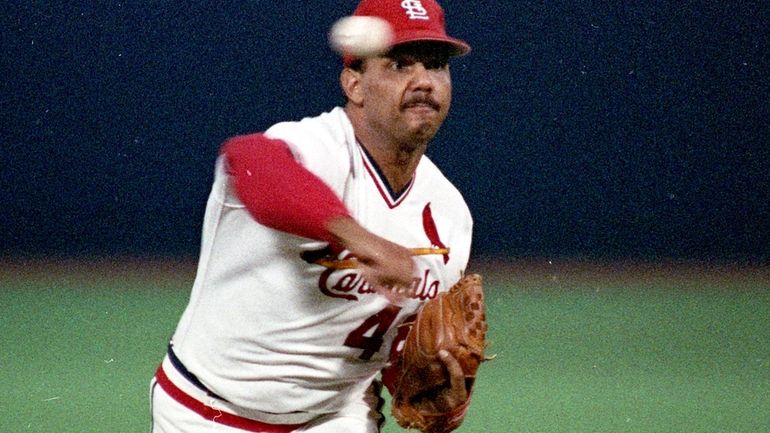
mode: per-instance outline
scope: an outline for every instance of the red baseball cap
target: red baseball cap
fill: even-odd
[[[391,25],[393,32],[392,47],[403,43],[419,41],[432,41],[445,43],[451,48],[450,55],[455,56],[466,55],[471,49],[470,45],[464,41],[448,36],[445,29],[445,20],[443,8],[434,0],[362,0],[354,12],[353,16],[372,16],[382,18]],[[346,63],[353,59],[347,58]]]

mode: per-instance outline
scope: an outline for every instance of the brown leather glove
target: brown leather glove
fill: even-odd
[[[393,385],[392,414],[403,428],[414,428],[426,433],[444,433],[454,430],[462,423],[470,400],[470,396],[478,368],[485,359],[484,355],[487,326],[481,276],[474,274],[463,277],[450,290],[426,302],[419,311],[405,341],[398,367],[401,373]]]

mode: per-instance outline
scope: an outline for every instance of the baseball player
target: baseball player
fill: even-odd
[[[463,274],[470,255],[472,224],[470,212],[460,193],[423,153],[448,114],[451,98],[450,57],[467,53],[471,47],[445,33],[443,11],[435,1],[362,0],[353,15],[379,16],[390,23],[394,32],[392,48],[384,55],[366,58],[345,57],[340,83],[348,102],[316,117],[276,124],[262,133],[235,137],[225,142],[215,166],[215,177],[204,217],[200,258],[191,297],[151,385],[153,432],[237,432],[378,433],[381,423],[380,373],[397,353],[406,328],[399,327],[424,302],[449,289]],[[442,354],[452,378],[452,387],[443,398],[445,405],[461,407],[468,399],[455,358]]]

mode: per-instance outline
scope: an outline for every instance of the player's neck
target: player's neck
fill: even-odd
[[[348,107],[346,112],[353,126],[357,140],[366,150],[369,156],[378,167],[382,175],[384,175],[390,187],[395,191],[400,191],[410,183],[421,158],[427,148],[427,142],[412,140],[408,142],[399,142],[395,136],[387,131],[383,132],[364,120],[360,111],[352,110]]]
[[[367,142],[359,140],[359,143],[365,148],[367,153],[385,177],[390,187],[395,191],[400,191],[408,185],[411,181],[418,164],[424,152],[424,148],[415,149],[410,147],[398,147],[394,148],[385,146],[379,146],[371,141]]]

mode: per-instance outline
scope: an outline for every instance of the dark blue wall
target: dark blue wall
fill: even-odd
[[[450,33],[469,41],[474,52],[452,63],[455,93],[451,116],[428,152],[465,194],[476,217],[476,255],[761,259],[770,258],[770,106],[767,2],[689,2],[507,1],[444,1]],[[0,255],[197,255],[202,215],[218,147],[227,136],[264,129],[275,122],[316,114],[342,102],[336,78],[341,64],[325,43],[330,23],[354,9],[353,1],[297,2],[224,1],[158,2],[27,2],[0,5],[2,31],[2,129],[0,221]]]

